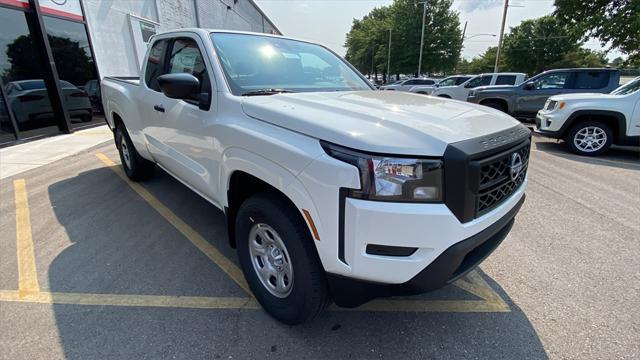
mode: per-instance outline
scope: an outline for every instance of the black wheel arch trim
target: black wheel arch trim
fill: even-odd
[[[578,110],[572,113],[557,132],[544,132],[544,134],[548,136],[553,134],[553,137],[564,138],[578,121],[582,116],[605,116],[614,118],[617,126],[617,131],[614,135],[616,139],[626,139],[626,133],[627,123],[626,118],[623,113],[611,110],[597,110]]]

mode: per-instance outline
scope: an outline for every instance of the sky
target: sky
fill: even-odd
[[[254,0],[285,35],[315,41],[329,47],[340,55],[344,55],[346,50],[343,46],[346,34],[349,31],[354,18],[361,18],[374,8],[391,4],[393,0]],[[467,22],[467,28],[462,55],[465,59],[470,59],[484,52],[488,46],[497,46],[504,0],[454,0],[453,9],[459,12],[462,27]],[[554,0],[511,0],[506,22],[505,33],[512,27],[518,25],[522,20],[536,18],[551,13],[554,9]],[[603,50],[597,40],[593,39],[586,42],[585,47],[597,50]],[[620,55],[618,51],[611,51],[606,55],[610,60]]]

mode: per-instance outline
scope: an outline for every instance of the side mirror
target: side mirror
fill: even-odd
[[[533,82],[527,82],[525,83],[523,88],[526,90],[533,90],[535,87]]]
[[[200,86],[200,81],[194,76],[187,73],[175,73],[171,74],[165,74],[158,77],[158,83],[161,90],[167,97],[177,99],[189,99],[193,100],[197,99]]]

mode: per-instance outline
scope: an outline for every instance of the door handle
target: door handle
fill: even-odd
[[[162,104],[158,104],[154,105],[154,110],[158,111],[159,112],[165,112],[165,109]]]

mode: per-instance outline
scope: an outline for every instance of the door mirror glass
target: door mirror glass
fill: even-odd
[[[199,80],[193,75],[186,73],[174,73],[172,74],[166,74],[158,77],[158,84],[161,90],[167,97],[176,99],[191,100],[198,98],[200,86]]]
[[[527,90],[532,90],[536,87],[535,86],[533,82],[528,82],[524,84],[524,89]]]

